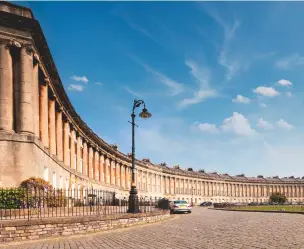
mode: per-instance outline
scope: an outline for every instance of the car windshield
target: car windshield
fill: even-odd
[[[174,204],[187,204],[187,201],[181,200],[177,200],[179,201],[174,201]]]

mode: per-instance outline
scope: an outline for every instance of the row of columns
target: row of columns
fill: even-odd
[[[222,183],[216,182],[195,180],[175,177],[167,176],[163,176],[160,174],[138,170],[137,183],[139,190],[148,192],[152,192],[166,194],[183,194],[190,195],[213,196],[249,197],[269,197],[272,193],[277,192],[284,193],[288,197],[304,197],[304,185],[291,185],[255,184],[256,185],[246,184]]]
[[[6,40],[0,40],[0,132],[27,134],[34,135],[41,139],[44,146],[54,155],[67,166],[88,177],[99,182],[125,188],[130,188],[131,174],[129,165],[123,164],[104,155],[92,144],[86,142],[63,111],[53,90],[51,83],[39,66],[39,58],[30,44],[23,44]],[[185,179],[139,170],[136,179],[136,183],[140,191],[153,192],[165,194],[184,194],[214,196],[257,197],[262,196],[266,197],[275,192],[285,193],[289,197],[304,197],[303,186],[283,185],[251,185],[245,184],[223,183]]]

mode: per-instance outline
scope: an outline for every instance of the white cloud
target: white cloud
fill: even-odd
[[[78,92],[84,91],[84,86],[82,85],[73,84],[69,84],[68,89],[70,91],[80,91]]]
[[[142,94],[134,91],[132,90],[127,86],[125,86],[124,89],[128,92],[136,97],[142,97]]]
[[[199,124],[197,126],[201,131],[209,133],[219,133],[219,131],[215,124],[203,123]]]
[[[242,103],[246,104],[250,103],[251,100],[248,98],[241,95],[237,95],[236,98],[232,99],[232,102],[237,103]]]
[[[288,97],[292,97],[292,93],[291,92],[287,92],[284,94]]]
[[[259,127],[266,130],[271,130],[273,129],[273,125],[267,121],[262,118],[259,118],[257,125]]]
[[[292,82],[288,80],[284,79],[282,79],[277,82],[277,83],[282,86],[292,86]]]
[[[288,130],[290,130],[294,128],[293,126],[283,119],[281,119],[276,123],[278,127]]]
[[[103,83],[101,82],[95,82],[96,85],[103,85]]]
[[[266,108],[267,106],[268,105],[264,103],[260,103],[260,107]]]
[[[294,54],[288,57],[283,58],[279,60],[275,63],[275,66],[278,68],[287,70],[298,66],[303,66],[304,64],[304,57],[299,55],[300,54]]]
[[[251,127],[249,120],[242,115],[242,114],[235,112],[234,112],[232,116],[224,120],[222,125],[221,127],[222,131],[227,132],[234,133],[238,135],[245,136],[251,136],[257,134],[257,132],[252,128]]]
[[[86,76],[77,76],[75,75],[71,77],[71,79],[76,81],[81,82],[88,83],[89,81]]]
[[[253,90],[254,93],[268,97],[274,97],[280,94],[279,92],[272,87],[268,87],[260,86]]]
[[[213,98],[218,96],[218,93],[214,90],[200,90],[194,93],[194,97],[190,98],[186,98],[182,100],[179,102],[179,106],[180,108],[184,108],[194,104],[196,104],[200,103],[209,98]]]

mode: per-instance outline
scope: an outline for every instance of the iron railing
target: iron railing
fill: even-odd
[[[103,217],[115,216],[127,213],[129,203],[127,198],[116,198],[115,192],[101,190],[91,189],[80,190],[76,189],[36,189],[14,188],[0,188],[0,220],[25,219],[23,220],[39,219],[55,217],[84,216],[105,216]],[[161,209],[157,207],[157,199],[140,198],[139,201],[140,212],[144,213],[159,212]]]

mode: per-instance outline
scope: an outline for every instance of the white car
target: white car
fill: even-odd
[[[186,201],[187,200],[174,200],[170,202],[170,212],[173,213],[183,212],[184,214],[184,212],[191,213],[192,207],[193,206]]]

